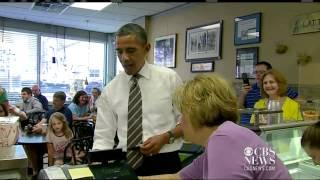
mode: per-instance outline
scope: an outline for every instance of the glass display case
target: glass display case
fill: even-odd
[[[282,160],[287,167],[293,179],[320,179],[320,166],[314,165],[310,157],[306,154],[301,146],[300,141],[304,130],[309,126],[313,124],[318,121],[302,121],[300,122],[295,122],[285,123],[270,125],[263,125],[255,127],[254,131],[271,146],[276,153],[278,157]]]

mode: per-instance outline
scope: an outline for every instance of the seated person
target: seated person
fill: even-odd
[[[47,111],[49,110],[48,101],[46,97],[45,96],[41,94],[41,89],[40,91],[39,85],[33,85],[31,89],[32,89],[32,92],[34,96],[35,97],[39,100],[42,105],[44,110]]]
[[[0,117],[4,117],[8,116],[8,112],[6,107],[5,104],[1,103],[0,106]]]
[[[9,108],[9,104],[8,97],[6,90],[0,86],[0,100],[1,104],[5,104],[4,105],[8,111]]]
[[[49,123],[48,121],[51,115],[56,112],[59,112],[65,115],[67,122],[70,128],[72,127],[72,123],[73,119],[71,110],[67,107],[64,105],[66,100],[66,95],[64,92],[60,91],[56,92],[55,92],[53,96],[52,109],[45,113],[44,118],[37,124],[33,127],[33,132],[38,133],[43,133],[45,134],[47,132],[44,132],[42,126],[43,124],[47,124]]]
[[[45,112],[42,107],[42,105],[37,98],[33,97],[32,96],[32,92],[30,88],[28,87],[23,87],[21,91],[22,103],[18,106],[20,107],[20,111],[16,111],[16,108],[12,107],[10,110],[12,114],[17,115],[23,120],[25,120],[29,118],[31,118],[30,120],[34,122],[27,121],[29,122],[27,123],[36,123],[33,121],[37,121],[39,117],[33,117],[34,114],[39,113],[43,113]],[[43,155],[47,150],[46,151],[46,146],[43,145],[45,144],[26,144],[28,145],[24,145],[24,148],[28,157],[28,160],[30,160],[32,166],[33,172],[33,176],[36,177],[38,173],[43,167]],[[27,116],[24,115],[25,112]]]
[[[92,90],[91,94],[92,94],[89,101],[90,112],[95,113],[95,115],[97,111],[96,102],[97,100],[101,94],[101,90],[99,88],[95,87]]]
[[[82,90],[81,90],[77,92],[74,97],[71,104],[68,107],[71,111],[73,115],[73,121],[86,120],[88,120],[92,118],[92,116],[89,112],[89,104],[88,97],[86,92]]]
[[[280,105],[282,110],[283,110],[283,118],[284,122],[292,121],[303,120],[300,110],[300,106],[298,103],[287,96],[287,84],[286,80],[283,75],[279,72],[273,69],[268,71],[262,76],[261,81],[261,93],[264,98],[259,100],[255,103],[254,108],[259,109],[267,108],[268,102],[271,100],[276,100],[280,101]],[[251,118],[250,123],[254,123],[255,119],[254,115],[252,115]]]
[[[27,126],[25,125],[29,124],[33,125],[37,123],[41,120],[42,116],[45,111],[42,107],[42,105],[38,99],[34,97],[32,97],[32,92],[30,88],[29,87],[25,87],[21,89],[21,95],[22,101],[18,106],[20,110],[18,110],[14,107],[13,106],[9,109],[12,114],[20,117],[21,120],[28,120],[26,121],[22,121],[21,123],[22,127]]]
[[[181,123],[185,139],[193,143],[201,145],[205,147],[205,152],[198,157],[190,164],[176,174],[170,174],[147,177],[140,177],[145,179],[152,178],[175,179],[291,179],[288,171],[282,162],[266,143],[252,131],[236,124],[239,118],[238,113],[237,99],[234,91],[228,83],[220,77],[215,75],[202,75],[195,77],[195,79],[187,82],[180,88],[176,90],[174,97],[174,101],[180,111],[182,112]],[[261,155],[256,153],[258,148],[268,150],[269,154],[266,158],[268,162],[264,163],[258,162],[252,164],[250,160]],[[268,172],[269,167],[274,169]]]
[[[255,103],[260,99],[261,99],[261,85],[260,87],[262,75],[267,71],[272,69],[272,65],[269,63],[265,61],[259,61],[255,66],[255,73],[256,75],[255,80],[256,82],[250,86],[251,85],[245,84],[244,83],[240,94],[238,98],[239,106],[241,108],[253,108]],[[298,97],[298,93],[292,89],[293,88],[288,87],[286,92],[287,96],[293,99],[295,99]],[[249,114],[242,114],[241,119],[241,124],[248,124],[250,120],[251,115]]]
[[[63,113],[58,112],[56,112],[52,114],[50,118],[49,123],[47,134],[47,139],[48,159],[48,164],[49,166],[56,165],[63,165],[64,153],[65,149],[73,137],[73,134],[67,123],[66,118]],[[68,155],[71,157],[71,154]]]
[[[320,165],[320,121],[315,124],[306,128],[302,136],[301,141],[301,145],[305,151],[312,159],[315,165]]]
[[[9,112],[8,111],[8,103],[7,94],[5,90],[6,89],[0,88],[0,117],[3,117],[8,116]]]

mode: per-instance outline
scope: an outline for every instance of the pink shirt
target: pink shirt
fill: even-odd
[[[210,137],[205,152],[196,159],[189,165],[181,170],[179,174],[182,179],[292,179],[287,169],[275,153],[262,139],[249,129],[240,126],[230,121],[226,121],[218,127],[218,128]]]

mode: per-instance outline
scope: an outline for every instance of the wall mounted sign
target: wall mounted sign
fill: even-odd
[[[311,13],[302,15],[295,17],[292,23],[292,32],[295,36],[295,34],[299,34],[315,32],[320,31],[320,12],[313,12],[315,13]]]

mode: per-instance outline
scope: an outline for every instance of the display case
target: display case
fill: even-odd
[[[293,179],[320,179],[320,166],[314,165],[311,159],[304,151],[300,143],[303,132],[307,127],[317,122],[313,120],[314,121],[303,121],[297,122],[283,123],[271,125],[263,125],[256,127],[252,127],[255,132],[270,145],[277,155],[283,162],[287,167]]]

